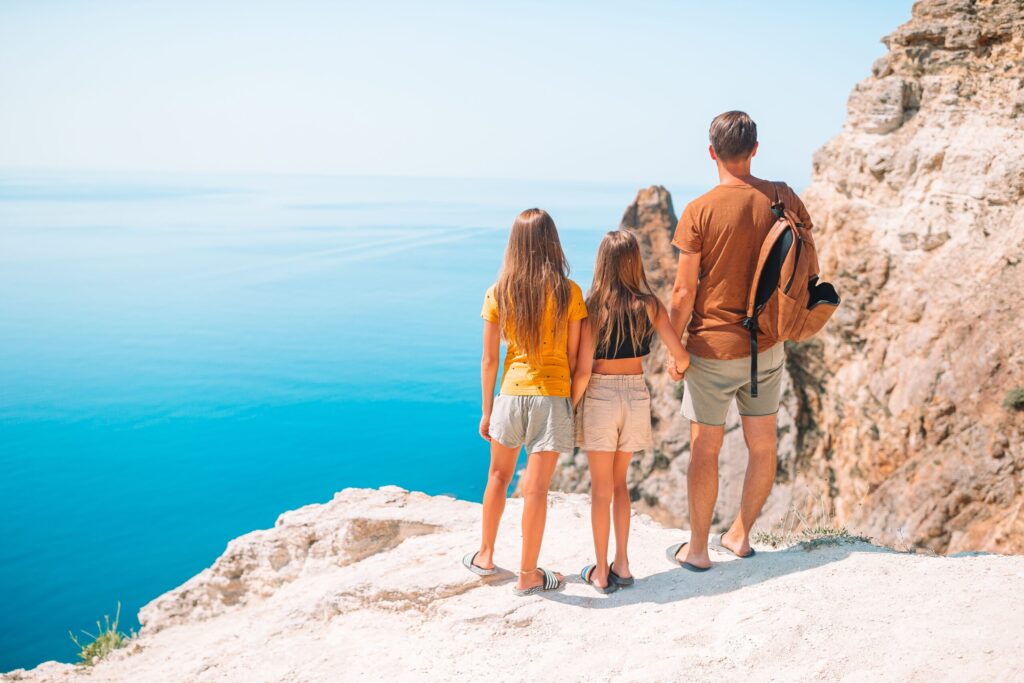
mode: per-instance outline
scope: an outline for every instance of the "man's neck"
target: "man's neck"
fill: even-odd
[[[748,159],[741,162],[737,162],[726,164],[718,160],[717,167],[719,178],[719,185],[748,185],[758,180],[757,178],[751,175],[751,160]]]

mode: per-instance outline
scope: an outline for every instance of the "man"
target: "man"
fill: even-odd
[[[743,327],[748,294],[761,244],[776,219],[770,208],[777,199],[798,215],[808,230],[812,223],[802,202],[787,185],[763,180],[751,176],[751,162],[758,149],[756,125],[745,112],[730,111],[717,116],[710,125],[710,157],[717,165],[719,185],[685,206],[672,242],[681,251],[672,295],[670,318],[677,333],[689,332],[686,347],[692,358],[686,374],[682,412],[691,422],[691,455],[688,473],[689,518],[692,531],[690,541],[670,549],[671,556],[684,568],[702,572],[711,567],[708,536],[718,491],[718,455],[723,442],[725,417],[734,398],[737,402],[749,455],[739,512],[728,531],[714,539],[712,546],[744,558],[753,555],[748,535],[771,489],[776,471],[777,440],[776,423],[785,355],[782,343],[759,335],[757,397],[750,395],[750,332]]]

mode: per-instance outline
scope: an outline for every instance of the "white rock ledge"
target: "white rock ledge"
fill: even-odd
[[[541,564],[570,576],[563,592],[522,599],[509,590],[517,564],[521,500],[510,499],[499,539],[498,564],[509,571],[483,581],[461,568],[461,555],[477,546],[480,510],[477,504],[386,487],[379,490],[347,489],[323,505],[311,505],[283,514],[272,529],[256,531],[232,541],[213,566],[141,609],[142,633],[135,643],[88,670],[53,662],[0,675],[0,681],[243,682],[378,680],[668,681],[673,680],[1020,680],[1024,673],[1019,637],[1024,631],[1024,557],[979,554],[957,558],[901,554],[864,543],[773,551],[762,548],[751,561],[721,558],[713,571],[698,576],[669,565],[663,550],[686,535],[635,515],[630,548],[636,586],[605,597],[575,578],[592,555],[587,496],[552,494]]]

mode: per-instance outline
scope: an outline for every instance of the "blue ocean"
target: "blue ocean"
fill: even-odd
[[[389,484],[472,500],[482,498],[488,447],[477,435],[482,295],[500,266],[508,228],[519,209],[540,205],[554,215],[576,279],[586,290],[602,232],[614,228],[639,186],[372,177],[0,173],[0,474],[0,671],[76,656],[67,631],[94,630],[94,621],[122,606],[122,628],[135,628],[138,608],[211,564],[232,537],[272,525],[279,512],[328,499],[339,489]],[[675,196],[678,207],[693,191]]]

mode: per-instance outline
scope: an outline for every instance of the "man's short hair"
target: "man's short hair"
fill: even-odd
[[[749,157],[757,143],[757,128],[755,122],[743,111],[728,111],[715,117],[710,125],[709,136],[710,142],[718,158],[723,161],[730,161]]]

